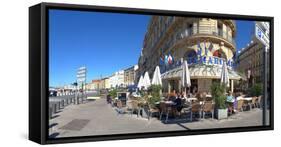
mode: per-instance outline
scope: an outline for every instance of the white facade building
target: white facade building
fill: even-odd
[[[111,76],[109,78],[109,84],[111,88],[119,87],[123,87],[124,85],[124,70],[121,70],[116,72]]]

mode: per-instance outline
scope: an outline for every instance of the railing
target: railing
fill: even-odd
[[[235,39],[232,38],[232,36],[228,36],[228,33],[222,30],[223,29],[218,29],[218,31],[217,32],[213,32],[212,34],[218,37],[225,39],[229,42],[233,44],[235,47],[236,45]]]
[[[210,33],[210,35],[214,35],[218,37],[222,38],[233,44],[235,47],[236,45],[235,39],[234,39],[230,36],[228,36],[227,32],[223,31],[222,29],[218,29],[218,30],[219,31]],[[188,29],[183,29],[181,32],[176,35],[176,38],[179,39],[183,39],[183,38],[198,34],[201,34],[199,30],[197,28],[197,31],[195,31],[191,28],[186,28]]]

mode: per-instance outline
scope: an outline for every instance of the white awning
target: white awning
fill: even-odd
[[[222,67],[218,65],[193,65],[189,67],[190,75],[191,79],[198,79],[202,78],[207,79],[220,79]],[[171,70],[167,71],[161,75],[162,79],[172,79],[181,78],[182,73],[182,69],[183,68],[179,67]],[[229,79],[235,80],[246,79],[246,77],[238,73],[232,69],[230,69],[228,68],[229,75]]]

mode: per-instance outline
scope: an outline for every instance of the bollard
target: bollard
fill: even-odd
[[[63,109],[64,107],[64,101],[62,100],[59,102],[61,103],[61,107],[59,108]]]
[[[54,109],[54,111],[53,109],[54,113],[57,113],[57,103],[55,103],[54,105],[53,103]]]
[[[61,109],[61,101],[59,101],[58,104],[58,109]]]
[[[52,107],[49,107],[49,119],[53,118],[52,117]]]
[[[59,110],[59,104],[57,103],[55,103],[55,112],[57,113]]]
[[[62,106],[64,109],[65,105],[65,100],[63,98],[62,102]]]
[[[56,113],[55,109],[55,105],[53,103],[51,107],[52,107],[52,114],[55,114]]]

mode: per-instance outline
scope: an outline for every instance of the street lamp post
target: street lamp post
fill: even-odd
[[[263,74],[264,78],[264,85],[263,89],[264,91],[263,106],[263,124],[264,126],[267,125],[267,118],[266,120],[267,114],[267,67],[268,69],[267,64],[267,56],[268,48],[269,47],[265,46],[264,53],[264,76]]]
[[[267,53],[269,49],[270,44],[269,33],[269,23],[267,22],[256,22],[255,25],[255,36],[264,46],[264,59],[263,57],[264,63],[264,79],[263,77],[264,81],[263,92],[264,93],[263,100],[263,124],[264,126],[267,125],[267,69],[269,68],[267,62]]]

